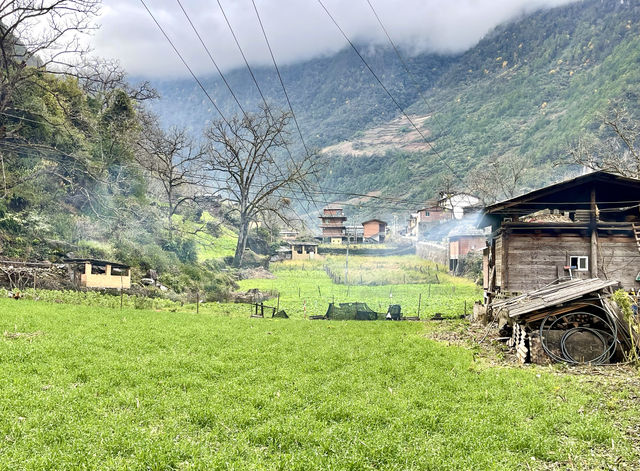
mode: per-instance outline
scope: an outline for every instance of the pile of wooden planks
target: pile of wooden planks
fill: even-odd
[[[526,363],[530,360],[529,343],[529,335],[525,327],[515,322],[513,325],[512,335],[507,342],[507,346],[514,348],[518,359],[522,363]]]
[[[623,317],[610,300],[610,289],[619,284],[615,281],[593,278],[585,280],[571,280],[552,284],[543,288],[504,300],[495,301],[489,306],[494,316],[498,315],[512,326],[512,333],[506,345],[513,348],[518,359],[522,363],[548,364],[554,361],[562,361],[574,364],[594,362],[600,364],[621,357],[620,351],[626,351],[640,339],[625,324]]]

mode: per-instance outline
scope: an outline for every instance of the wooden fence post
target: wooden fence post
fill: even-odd
[[[120,309],[123,310],[123,276],[121,275],[121,281],[120,298]]]

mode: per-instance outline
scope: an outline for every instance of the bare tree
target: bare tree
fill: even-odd
[[[94,29],[93,20],[99,12],[100,0],[0,0],[0,70],[0,113],[10,107],[14,95],[27,83],[44,86],[37,78],[42,71],[66,73],[77,61],[79,56],[87,52],[88,47],[82,40],[82,35]]]
[[[122,68],[117,60],[104,59],[96,57],[85,57],[77,66],[73,74],[78,77],[80,85],[85,92],[89,95],[100,100],[103,111],[113,100],[114,96],[117,91],[124,91],[132,101],[138,103],[149,100],[159,98],[158,91],[151,87],[149,81],[144,81],[138,84],[134,87],[129,84],[127,80],[127,74]]]
[[[527,176],[530,169],[529,162],[523,157],[517,156],[513,154],[506,154],[499,156],[493,156],[470,172],[466,178],[467,186],[472,194],[476,195],[485,205],[489,204],[504,198],[511,198],[517,195],[522,189],[523,183]]]
[[[47,89],[47,81],[40,78],[43,71],[61,71],[68,70],[81,54],[88,50],[81,40],[81,36],[95,28],[92,21],[99,11],[100,0],[0,0],[0,114],[3,118],[15,111],[12,107],[15,98],[24,89],[31,87]],[[0,143],[10,139],[18,132],[21,126],[20,122],[16,125],[3,124],[0,128]],[[0,173],[3,195],[7,194],[7,179],[4,154],[0,151]]]
[[[154,179],[160,183],[164,193],[165,201],[168,205],[166,213],[169,233],[171,238],[174,228],[172,218],[183,204],[194,200],[194,188],[203,182],[203,159],[205,152],[203,147],[196,144],[186,130],[174,128],[168,131],[164,131],[155,123],[151,123],[143,133],[138,145],[140,151],[137,156],[137,161]]]
[[[601,131],[605,134],[605,139],[597,139],[593,136],[581,137],[577,143],[570,148],[569,154],[571,162],[578,164],[595,171],[604,171],[633,178],[640,179],[640,151],[638,147],[640,135],[640,126],[637,120],[623,107],[614,107],[602,120]]]
[[[292,201],[283,194],[293,191],[303,195],[305,191],[305,182],[318,168],[319,160],[317,154],[307,154],[297,159],[278,161],[272,152],[287,146],[287,134],[286,130],[291,114],[283,112],[273,113],[268,107],[261,107],[259,112],[246,114],[241,118],[214,122],[205,133],[209,143],[207,166],[214,178],[220,181],[218,191],[239,215],[239,235],[233,264],[238,267],[242,261],[248,238],[250,223],[256,221],[259,216],[270,212],[287,223],[288,219],[286,212]]]

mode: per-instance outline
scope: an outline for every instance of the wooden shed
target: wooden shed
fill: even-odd
[[[73,266],[73,280],[79,286],[90,288],[109,289],[129,289],[131,286],[131,271],[129,266],[120,263],[91,259],[69,259],[65,261]]]
[[[304,241],[291,241],[287,243],[290,246],[291,260],[312,259],[316,258],[318,255],[318,243],[314,242]]]
[[[489,299],[499,293],[513,294],[539,289],[559,279],[579,279],[596,278],[619,281],[625,289],[637,289],[640,285],[640,181],[603,172],[594,172],[540,189],[484,208],[478,227],[492,227],[488,245],[484,253],[484,287]]]

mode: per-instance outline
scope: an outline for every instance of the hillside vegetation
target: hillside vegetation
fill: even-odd
[[[540,11],[495,29],[470,50],[453,58],[423,54],[408,58],[410,69],[419,82],[427,107],[391,49],[361,46],[367,60],[439,152],[435,155],[407,122],[398,121],[399,111],[350,48],[335,55],[283,67],[283,77],[306,139],[314,145],[327,148],[332,158],[322,181],[330,200],[341,199],[340,191],[364,193],[379,190],[384,194],[422,200],[435,195],[444,177],[452,177],[449,165],[459,177],[458,186],[464,188],[463,179],[487,160],[507,156],[523,157],[531,166],[520,186],[531,187],[553,181],[572,169],[555,165],[567,162],[567,148],[582,135],[603,136],[602,117],[615,103],[623,103],[632,113],[638,111],[640,43],[640,4],[615,0],[587,0],[562,7]],[[196,130],[208,119],[214,118],[194,84],[186,80],[157,83],[163,98],[157,108],[168,122],[189,121]],[[271,101],[283,108],[285,103],[274,73],[266,67],[258,70],[258,80]],[[256,105],[258,96],[245,70],[230,72],[231,82],[247,103]],[[206,82],[227,113],[235,112],[230,96],[214,76]],[[347,208],[347,213],[367,215],[397,212],[396,208],[372,209],[373,203],[363,208]]]

